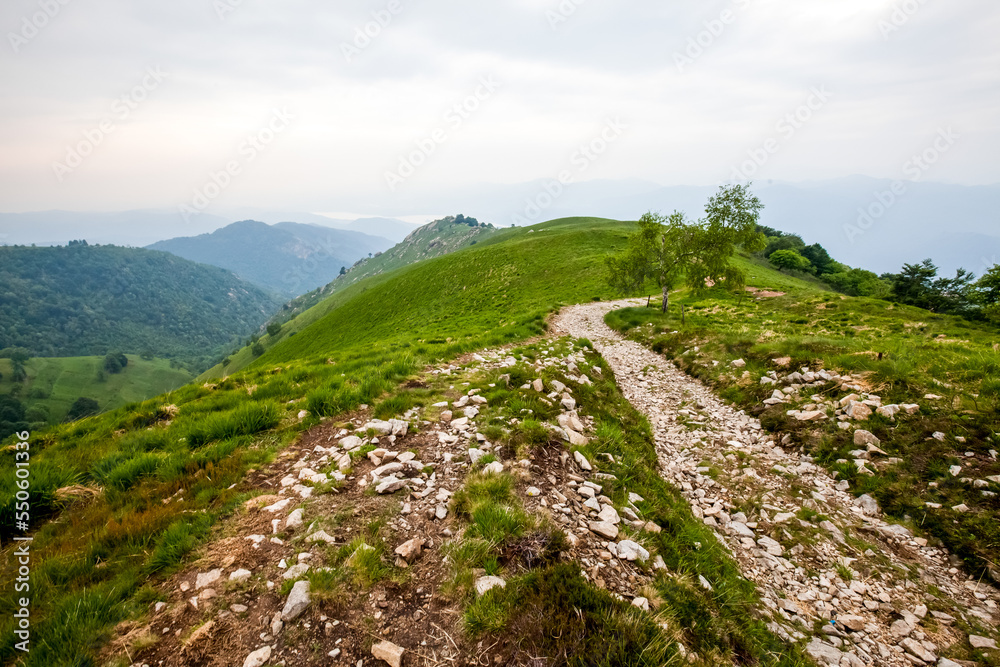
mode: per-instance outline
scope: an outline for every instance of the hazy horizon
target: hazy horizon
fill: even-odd
[[[993,47],[1000,23],[1000,6],[980,0],[900,3],[855,0],[817,5],[768,0],[666,6],[648,1],[619,5],[573,0],[531,0],[476,6],[379,0],[345,8],[304,0],[273,6],[241,0],[140,5],[113,0],[80,3],[16,0],[0,8],[7,45],[0,49],[0,72],[9,89],[0,106],[0,211],[177,209],[190,215],[239,206],[315,212],[399,210],[417,216],[444,209],[450,189],[516,185],[538,181],[636,180],[661,184],[716,185],[734,180],[819,181],[852,176],[972,185],[1000,183],[1000,53]],[[437,194],[442,204],[413,208],[407,202]]]

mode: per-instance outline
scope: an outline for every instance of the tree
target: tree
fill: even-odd
[[[828,274],[823,277],[824,281],[837,290],[851,296],[862,296],[884,298],[890,294],[890,284],[872,272],[861,269],[850,268],[846,270]]]
[[[104,370],[111,374],[116,374],[121,372],[128,365],[128,359],[124,353],[116,352],[110,352],[105,357],[103,366]]]
[[[770,255],[769,260],[771,264],[780,270],[787,271],[797,270],[798,271],[807,271],[811,266],[810,261],[795,250],[789,249],[783,249],[776,251]]]
[[[808,260],[815,269],[817,275],[823,275],[832,273],[837,269],[836,263],[822,245],[817,243],[803,248],[798,252]]]
[[[255,342],[251,348],[251,352],[254,357],[262,356],[265,350],[263,345],[259,342]]]
[[[805,244],[800,236],[792,234],[785,234],[776,238],[770,238],[763,252],[764,257],[769,258],[775,252],[781,250],[794,250],[798,251],[804,248]]]
[[[274,337],[281,331],[282,325],[276,322],[272,322],[267,325],[266,330],[269,336]]]
[[[981,314],[986,320],[1000,325],[1000,265],[994,265],[974,284],[975,296],[982,309]]]
[[[935,312],[967,315],[972,314],[976,297],[973,286],[974,275],[962,269],[958,269],[954,278],[937,278],[938,269],[929,258],[918,264],[905,264],[899,274],[889,275],[893,300]]]
[[[66,416],[66,421],[73,421],[99,413],[99,404],[93,398],[80,397],[72,404]]]
[[[346,275],[347,271],[346,267],[344,266],[343,265],[340,269],[339,275],[341,276]]]
[[[0,358],[6,358],[11,361],[12,371],[12,380],[15,382],[24,382],[27,378],[27,373],[24,365],[31,359],[30,351],[21,347],[8,347],[0,351]]]
[[[663,292],[663,312],[667,311],[669,304],[669,292],[682,282],[694,290],[704,290],[709,283],[724,283],[729,290],[738,291],[745,287],[745,273],[729,261],[739,246],[751,253],[764,248],[765,240],[756,227],[763,204],[749,192],[749,185],[722,186],[706,205],[704,219],[690,223],[680,211],[666,217],[650,212],[640,217],[638,231],[629,237],[628,246],[620,255],[608,257],[606,263],[608,284],[621,293],[636,293],[651,279]]]

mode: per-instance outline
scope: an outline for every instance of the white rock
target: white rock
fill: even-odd
[[[287,569],[283,576],[283,578],[287,580],[298,578],[304,575],[309,571],[310,567],[307,563],[299,563]]]
[[[592,471],[593,469],[591,464],[581,452],[575,450],[574,455],[574,459],[580,468],[585,471]]]
[[[377,660],[381,660],[393,667],[401,667],[405,649],[384,639],[371,647],[372,654]]]
[[[295,530],[303,525],[304,510],[300,508],[290,513],[286,519],[285,524],[285,529]]]
[[[243,663],[243,667],[263,667],[269,660],[271,656],[271,646],[264,646],[264,647],[253,652],[248,655]]]
[[[985,637],[974,635],[969,635],[969,642],[973,648],[982,649],[996,649],[998,648],[996,640]]]
[[[641,562],[646,562],[650,555],[648,551],[639,544],[631,540],[623,540],[617,544],[617,554],[620,559],[631,561],[639,560]]]
[[[474,584],[477,595],[480,596],[484,595],[488,591],[498,587],[505,588],[506,584],[506,581],[499,577],[493,576],[485,576],[477,579]]]
[[[238,582],[242,582],[248,580],[252,576],[252,572],[248,570],[244,569],[238,569],[230,574],[229,581]]]
[[[281,614],[281,619],[287,622],[295,619],[308,607],[311,601],[310,590],[310,582],[307,580],[301,580],[295,583],[287,599]]]
[[[195,589],[199,590],[215,583],[221,579],[223,575],[223,571],[220,569],[215,569],[205,573],[200,573],[197,575]]]

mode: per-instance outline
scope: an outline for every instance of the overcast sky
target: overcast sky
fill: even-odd
[[[342,211],[342,201],[376,201],[480,183],[518,183],[571,172],[574,179],[639,179],[666,185],[714,185],[734,179],[734,168],[758,179],[801,181],[858,174],[904,179],[912,156],[926,153],[935,160],[929,180],[968,184],[1000,183],[1000,4],[993,0],[758,0],[705,1],[509,0],[499,2],[259,0],[6,0],[0,7],[0,211],[107,210],[152,207],[256,206],[319,212]]]

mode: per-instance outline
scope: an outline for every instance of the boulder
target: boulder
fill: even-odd
[[[581,452],[575,450],[574,455],[574,459],[580,468],[585,471],[592,471],[593,469],[591,464]]]
[[[476,579],[474,586],[478,597],[495,588],[506,588],[506,581],[499,577],[493,576],[485,576]]]
[[[876,500],[872,496],[865,494],[858,498],[855,502],[862,510],[865,515],[872,516],[878,516],[880,513],[880,509]]]
[[[307,580],[302,580],[295,583],[287,599],[281,614],[281,619],[286,622],[293,620],[302,614],[309,605],[311,601],[310,590],[310,582]]]
[[[287,569],[282,576],[287,580],[296,579],[304,575],[309,571],[310,567],[307,563],[299,563]]]
[[[588,525],[589,530],[594,533],[609,540],[613,540],[617,538],[619,531],[616,525],[605,522],[589,522]]]
[[[272,650],[270,646],[265,646],[247,655],[242,667],[263,667],[270,659]]]
[[[421,556],[424,540],[420,538],[413,538],[397,547],[394,552],[406,561],[411,563]]]
[[[854,433],[854,444],[857,446],[862,446],[866,447],[869,445],[879,446],[882,442],[873,434],[866,430],[857,429]]]
[[[339,445],[346,451],[351,451],[362,447],[364,443],[359,437],[352,435],[344,438],[339,441]]]
[[[639,544],[631,540],[623,540],[617,544],[617,553],[619,558],[623,560],[646,562],[650,555],[648,551]]]
[[[393,667],[401,667],[405,649],[389,641],[383,640],[373,645],[371,649],[372,654],[377,660],[381,660]]]
[[[599,521],[616,525],[620,524],[621,520],[620,516],[616,509],[609,505],[604,505],[600,511],[598,517]]]
[[[996,640],[985,637],[974,635],[969,635],[969,642],[973,648],[982,649],[996,649],[998,648]]]
[[[215,569],[205,573],[200,573],[197,575],[195,588],[198,590],[214,584],[222,578],[223,573],[221,569]]]
[[[403,488],[406,484],[406,479],[399,479],[393,476],[381,481],[376,488],[376,492],[381,495],[393,493]]]
[[[285,529],[292,530],[299,528],[303,524],[304,510],[300,508],[290,513],[285,522]]]

